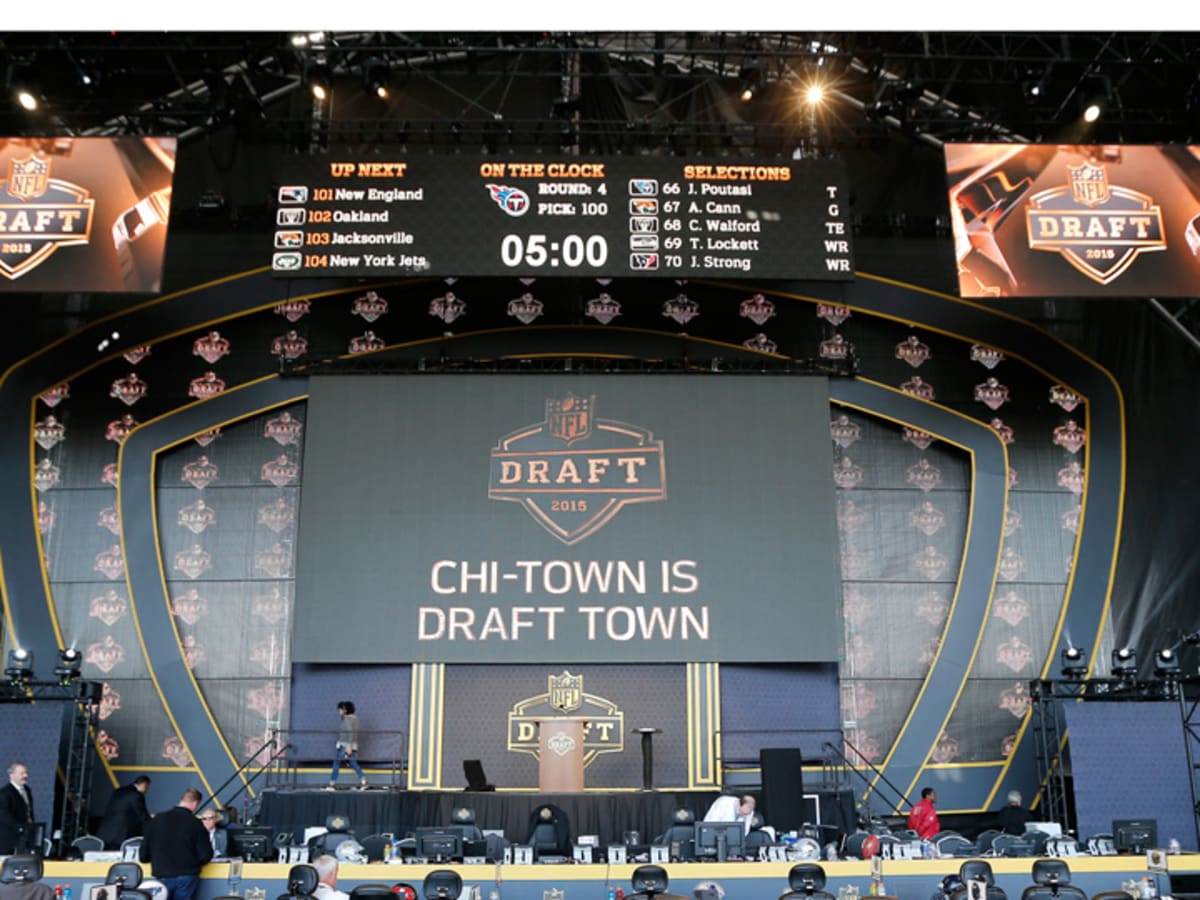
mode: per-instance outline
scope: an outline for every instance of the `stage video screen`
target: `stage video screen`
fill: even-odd
[[[733,376],[562,375],[495,375],[319,376],[311,379],[298,539],[293,659],[300,662],[765,662],[837,660],[843,639],[827,380],[821,377]]]
[[[1200,146],[1125,145],[946,144],[945,149],[951,219],[959,277],[959,294],[965,298],[1041,297],[1130,297],[1197,296],[1200,292]]]
[[[49,137],[45,138],[0,138],[0,292],[108,292],[153,293],[160,291],[176,154],[176,138],[136,137],[104,138]]]

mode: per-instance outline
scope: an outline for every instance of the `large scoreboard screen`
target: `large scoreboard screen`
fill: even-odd
[[[543,275],[784,278],[850,281],[854,268],[844,167],[836,160],[529,157],[525,158],[396,155],[365,158],[312,156],[292,158],[281,175],[274,217],[272,269],[279,276],[532,276]]]

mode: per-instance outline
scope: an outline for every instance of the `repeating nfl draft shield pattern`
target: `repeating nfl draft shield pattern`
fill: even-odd
[[[293,554],[305,435],[305,377],[279,378],[281,364],[352,355],[399,361],[416,369],[447,359],[607,355],[677,358],[681,339],[690,359],[857,358],[858,377],[831,379],[828,427],[835,454],[845,639],[837,677],[797,662],[789,667],[679,666],[665,697],[685,723],[687,764],[671,770],[671,787],[715,785],[712,736],[723,720],[778,729],[783,696],[814,679],[830,688],[816,719],[903,789],[934,779],[946,809],[985,809],[1010,786],[1036,793],[1026,682],[1051,670],[1063,635],[1094,649],[1106,622],[1124,479],[1122,399],[1113,380],[1088,359],[1020,320],[955,299],[864,276],[829,299],[773,286],[604,280],[585,305],[556,280],[418,280],[367,286],[275,282],[261,270],[151,301],[48,346],[5,373],[0,398],[7,420],[31,423],[0,435],[0,495],[9,510],[29,510],[0,524],[8,635],[46,660],[72,642],[84,651],[84,676],[104,682],[97,743],[114,782],[126,771],[156,769],[215,789],[288,727],[322,727],[328,711],[290,709]],[[467,682],[433,665],[412,670],[413,710],[408,697],[395,698],[394,727],[410,727],[409,765],[423,787],[457,784],[456,759],[441,759],[441,737]],[[494,666],[485,681],[505,711],[529,696],[530,666]],[[95,358],[96,329],[139,335],[141,343]],[[363,466],[389,466],[388,451],[361,434]],[[562,429],[588,424],[577,410],[557,410]],[[587,693],[612,697],[599,672],[588,676]],[[560,673],[537,666],[535,681]]]

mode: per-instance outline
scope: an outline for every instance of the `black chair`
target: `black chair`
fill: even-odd
[[[104,843],[102,839],[93,835],[82,835],[72,841],[71,845],[81,856],[87,852],[100,851],[104,850]]]
[[[144,877],[144,871],[139,863],[133,862],[119,862],[111,865],[108,870],[105,880],[105,885],[114,885],[125,888],[136,889]]]
[[[462,890],[462,880],[460,875],[452,870],[440,869],[429,872],[424,880],[422,891],[426,900],[457,900]]]
[[[357,884],[350,892],[350,900],[397,900],[391,885],[375,883]]]
[[[466,791],[479,792],[488,792],[495,791],[495,786],[487,781],[481,761],[477,759],[463,760],[463,769],[467,782]]]
[[[1037,859],[1032,866],[1031,873],[1035,884],[1023,890],[1021,900],[1088,900],[1087,894],[1080,888],[1071,883],[1071,875],[1068,865],[1060,859]]]
[[[306,864],[293,865],[289,870],[287,882],[288,886],[287,892],[279,896],[278,900],[298,900],[302,898],[306,900],[313,897],[319,883],[319,876],[314,866]]]
[[[369,862],[377,862],[386,861],[390,854],[392,840],[380,834],[373,834],[362,838],[361,845]]]
[[[451,812],[451,827],[461,835],[464,856],[487,856],[487,844],[482,831],[476,823],[475,811],[472,807],[460,806],[454,808]]]
[[[634,870],[631,877],[632,894],[627,896],[626,900],[688,900],[679,895],[668,893],[669,883],[667,872],[663,867],[656,865],[642,865]]]
[[[53,887],[40,881],[43,875],[43,863],[39,857],[27,855],[14,855],[6,858],[0,866],[0,900],[51,900],[56,896]]]
[[[528,837],[526,842],[532,849],[535,860],[549,856],[561,857],[568,860],[572,854],[569,818],[564,810],[551,804],[542,804],[531,813]]]
[[[328,815],[325,822],[326,832],[315,836],[308,843],[310,858],[314,859],[321,855],[336,855],[337,849],[344,841],[356,839],[354,832],[350,827],[350,820],[347,815],[340,813]]]
[[[1037,857],[1041,857],[1046,855],[1046,849],[1050,836],[1047,832],[1036,830],[1027,830],[1021,837],[1021,841],[1026,844],[1031,848],[1031,855]]]
[[[691,809],[680,807],[673,813],[671,822],[655,843],[670,848],[670,855],[673,859],[682,860],[691,860],[695,859],[694,846],[694,834],[695,814]]]
[[[931,841],[939,858],[968,857],[984,852],[982,848],[959,833],[952,831],[944,831],[936,833]]]
[[[745,835],[743,843],[745,857],[749,859],[758,859],[762,849],[774,843],[770,832],[764,829],[765,822],[761,814],[755,813],[751,816],[750,831]]]
[[[982,880],[986,886],[986,900],[1007,900],[1007,895],[1003,890],[995,885],[994,874],[989,862],[981,859],[971,859],[965,861],[960,865],[959,874],[963,887],[955,890],[950,894],[950,900],[967,900],[968,894],[967,883],[972,880]]]
[[[144,839],[141,835],[127,839],[120,844],[120,850],[123,859],[132,860],[138,859],[140,855],[140,849]]]
[[[976,842],[979,855],[990,855],[993,850],[993,845],[994,839],[1003,833],[997,829],[986,829],[978,835]]]
[[[780,895],[780,900],[802,900],[802,898],[819,898],[819,900],[834,900],[834,895],[824,889],[826,885],[826,875],[823,867],[815,863],[801,863],[792,867],[788,874],[788,881],[789,889]]]

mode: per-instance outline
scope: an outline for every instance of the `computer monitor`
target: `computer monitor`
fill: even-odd
[[[736,821],[714,822],[696,822],[694,828],[694,853],[697,860],[714,858],[721,861],[731,858],[740,858],[743,854],[745,828],[744,823]]]
[[[1112,830],[1115,847],[1118,853],[1128,853],[1141,854],[1146,850],[1158,847],[1157,826],[1157,819],[1113,819]]]
[[[227,856],[238,857],[248,861],[264,862],[273,859],[273,849],[274,829],[270,826],[230,826],[227,830]]]
[[[454,859],[463,859],[463,843],[461,833],[447,828],[425,827],[419,827],[414,830],[414,837],[416,844],[416,855],[432,861],[445,862]]]

